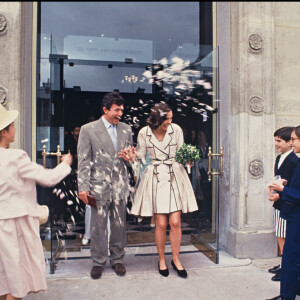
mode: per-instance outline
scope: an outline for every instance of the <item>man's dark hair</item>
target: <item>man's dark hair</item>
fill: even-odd
[[[295,127],[286,126],[288,127],[283,127],[279,129],[277,129],[274,133],[274,137],[276,137],[276,136],[282,139],[287,142],[291,139],[291,133],[293,132],[294,128]]]
[[[296,126],[298,127],[294,127],[293,130],[293,132],[294,130],[296,135],[299,139],[300,137],[300,126]]]
[[[171,109],[167,103],[161,102],[162,103],[157,103],[151,110],[151,112],[149,118],[147,119],[147,123],[150,127],[152,130],[156,129],[166,120],[166,116],[169,111],[171,111]]]
[[[113,92],[108,93],[103,97],[102,104],[102,113],[105,106],[109,111],[111,107],[114,104],[119,106],[124,105],[124,101],[123,97],[117,92],[115,91]]]

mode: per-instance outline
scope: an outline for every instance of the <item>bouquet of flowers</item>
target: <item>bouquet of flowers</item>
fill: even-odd
[[[190,169],[192,164],[196,161],[200,161],[200,153],[198,148],[197,150],[197,147],[190,144],[186,144],[184,143],[176,152],[175,159],[177,162],[182,164],[186,166],[189,174],[190,174],[191,170]]]

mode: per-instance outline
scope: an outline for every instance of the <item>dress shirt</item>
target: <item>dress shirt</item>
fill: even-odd
[[[285,159],[293,150],[289,150],[291,151],[288,151],[283,154],[281,154],[278,164],[278,170]]]
[[[115,149],[116,151],[117,149],[117,126],[115,125],[113,125],[104,118],[106,117],[103,117],[103,121],[105,126],[106,127],[108,132],[110,136]]]

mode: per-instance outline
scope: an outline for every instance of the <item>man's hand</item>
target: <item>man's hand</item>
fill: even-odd
[[[123,158],[125,161],[134,162],[137,156],[136,149],[135,147],[128,147],[124,149],[123,149],[118,153],[119,157],[119,158]]]
[[[88,200],[87,195],[89,195],[89,191],[81,191],[83,192],[79,192],[78,195],[79,199],[81,200],[86,204],[88,204]]]
[[[272,193],[274,194],[269,194],[269,196],[268,200],[271,201],[275,202],[276,201],[280,199],[278,198],[280,198],[278,193]]]

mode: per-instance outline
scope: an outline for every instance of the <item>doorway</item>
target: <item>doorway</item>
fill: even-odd
[[[215,151],[218,146],[218,130],[217,126],[218,104],[218,86],[217,77],[218,71],[217,50],[212,50],[212,4],[193,2],[150,3],[146,2],[126,2],[121,4],[112,2],[92,3],[54,3],[40,2],[39,6],[40,16],[40,55],[38,62],[37,113],[37,162],[42,163],[42,149],[54,153],[59,145],[63,154],[68,150],[65,146],[65,133],[76,126],[80,127],[92,119],[98,119],[101,115],[100,109],[103,96],[108,92],[118,90],[125,100],[125,109],[122,121],[132,126],[134,143],[138,132],[145,124],[151,108],[156,102],[165,101],[173,108],[173,122],[181,126],[184,132],[185,142],[197,146],[201,152],[202,159],[192,167],[190,179],[193,186],[199,209],[196,213],[182,215],[183,243],[195,243],[204,253],[207,246],[216,254],[218,249],[217,210],[217,181],[208,177],[208,162],[209,146]],[[53,189],[39,189],[38,202],[53,206],[52,220],[44,229],[44,237],[53,256],[59,244],[72,244],[76,247],[81,247],[80,240],[84,230],[84,206],[70,192],[70,188],[66,189],[61,197],[64,186],[60,186]],[[154,243],[154,227],[150,226],[150,218],[139,220],[127,214],[128,243],[141,244]],[[95,22],[100,29],[96,32],[87,25],[83,28],[77,27],[70,17],[77,15],[79,9],[82,18],[90,18],[90,23]],[[57,158],[48,156],[47,167],[55,167]],[[120,17],[107,20],[106,13],[112,10]],[[66,18],[61,20],[55,13],[58,9],[65,12]],[[88,8],[97,11],[97,15],[83,14]],[[76,187],[76,175],[68,181],[71,186]],[[160,16],[164,11],[168,11],[168,20]],[[140,13],[145,16],[136,18]],[[180,22],[176,16],[180,13]],[[165,74],[163,80],[160,74]]]

